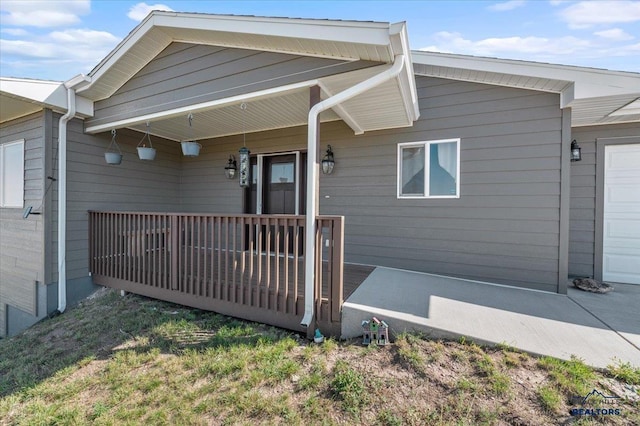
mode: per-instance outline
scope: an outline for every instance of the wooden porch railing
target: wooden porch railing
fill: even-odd
[[[89,211],[90,270],[95,283],[155,298],[299,331],[304,308],[304,216],[188,214]],[[340,216],[319,216],[316,221],[315,308],[317,325],[325,333],[336,335],[340,333],[341,310],[343,299],[343,234],[344,218]]]

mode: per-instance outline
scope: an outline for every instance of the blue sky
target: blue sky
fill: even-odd
[[[55,80],[66,80],[80,73],[87,73],[105,56],[153,9],[210,13],[287,17],[368,20],[390,22],[407,21],[411,48],[473,55],[527,60],[640,72],[640,1],[568,1],[564,0],[458,1],[162,1],[154,2],[87,0],[55,1],[1,0],[0,5],[0,75]]]

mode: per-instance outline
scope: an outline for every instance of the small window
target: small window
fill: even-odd
[[[22,208],[24,204],[24,139],[6,144],[0,145],[0,207],[11,207]]]
[[[459,198],[459,149],[460,139],[443,140],[407,143],[398,144],[398,198]]]

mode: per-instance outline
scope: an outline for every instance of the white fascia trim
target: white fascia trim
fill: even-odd
[[[392,25],[390,29],[390,35],[391,45],[394,50],[392,53],[394,57],[402,53],[405,62],[403,71],[397,76],[406,113],[409,125],[418,119],[420,115],[419,104],[415,79],[413,63],[411,51],[409,47],[409,41],[406,23],[400,22]]]
[[[560,107],[565,108],[571,106],[571,105],[575,99],[575,83],[571,83],[566,86],[560,93]]]
[[[292,38],[297,38],[350,43],[359,43],[386,46],[389,42],[389,24],[384,22],[368,22],[279,18],[221,15],[196,14],[156,11],[152,13],[155,26],[163,27],[226,32]]]
[[[640,74],[636,73],[563,65],[541,63],[526,61],[490,58],[422,51],[412,51],[414,62],[420,64],[487,72],[509,74],[517,76],[525,76],[537,78],[542,78],[575,84],[574,94],[576,99],[585,99],[595,97],[609,96],[636,92],[640,82]]]
[[[154,13],[151,13],[137,26],[95,67],[90,71],[88,75],[92,80],[89,84],[78,89],[75,93],[80,93],[89,89],[123,56],[148,32],[154,27]]]
[[[284,92],[293,91],[318,85],[319,81],[315,79],[302,82],[258,91],[191,105],[159,112],[137,116],[125,119],[87,127],[84,133],[93,134],[113,129],[133,126],[144,123],[156,121],[162,119],[171,118],[183,115],[186,113],[194,113],[214,108],[251,100],[274,96]]]
[[[350,114],[346,110],[340,103],[332,108],[333,111],[353,130],[355,135],[359,135],[364,134],[364,130]],[[322,92],[326,95],[325,98],[329,98],[335,95],[332,91],[327,88],[325,84],[320,80],[318,84]]]

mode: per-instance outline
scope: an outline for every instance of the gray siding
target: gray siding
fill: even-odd
[[[4,303],[11,305],[35,316],[37,310],[36,297],[36,283],[44,281],[44,215],[31,215],[27,220],[23,219],[23,210],[19,208],[0,208],[0,304],[2,308],[0,324],[0,335],[5,331]],[[25,140],[24,162],[25,166],[24,180],[24,206],[33,206],[34,211],[42,211],[44,180],[44,113],[37,113],[8,122],[0,125],[0,145],[21,139]]]
[[[89,135],[82,133],[83,123],[79,120],[73,120],[68,124],[67,219],[67,279],[72,280],[88,276],[88,210],[179,211],[179,201],[178,188],[181,159],[180,144],[152,137],[153,146],[158,150],[155,161],[144,161],[137,159],[136,146],[143,134],[128,130],[120,130],[117,135],[117,140],[124,154],[122,164],[117,166],[107,164],[104,159],[104,154],[110,142],[111,134]],[[54,252],[50,260],[51,281],[57,282],[57,187],[53,192],[51,236]],[[55,149],[57,149],[58,121],[59,116],[55,116],[53,130]],[[54,175],[57,175],[57,164],[54,164]]]
[[[352,62],[252,50],[180,43],[173,43],[125,84],[110,98],[97,102],[95,106],[95,117],[87,121],[87,125],[95,125],[114,120],[129,118],[134,112],[138,115],[151,113],[176,108],[303,81],[371,66],[378,63],[364,61]]]
[[[561,112],[557,95],[432,78],[417,77],[422,118],[412,128],[373,132],[355,137],[342,122],[323,124],[321,130],[322,151],[331,143],[336,156],[336,169],[332,175],[320,177],[320,210],[322,214],[346,215],[346,261],[458,276],[556,292],[558,282],[559,242]],[[396,143],[439,139],[461,138],[461,199],[401,200],[396,199]],[[227,157],[243,144],[238,136],[205,141],[201,157],[183,161],[180,192],[182,209],[191,212],[241,212],[242,193],[235,181],[225,181],[223,170]],[[253,154],[306,149],[306,127],[248,135],[247,144]]]
[[[640,124],[636,123],[623,124],[600,126],[578,127],[572,129],[572,136],[582,148],[582,161],[571,163],[571,194],[569,260],[569,275],[594,277],[594,262],[602,260],[595,258],[595,253],[596,169],[596,139],[640,135]]]

